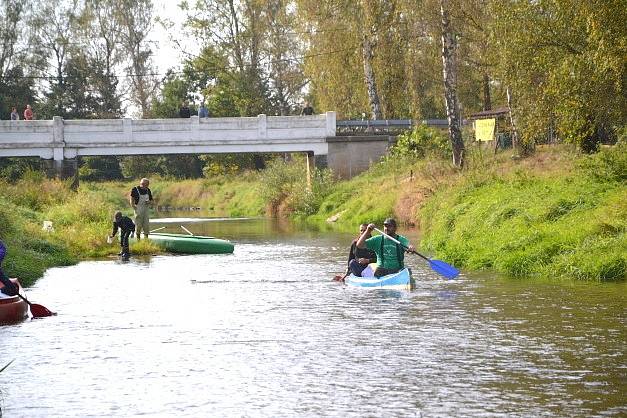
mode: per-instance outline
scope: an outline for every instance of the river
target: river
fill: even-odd
[[[314,231],[296,225],[266,220],[215,220],[199,222],[165,219],[170,231],[180,230],[179,222],[195,233],[230,239],[235,243],[234,255],[162,255],[121,262],[117,258],[82,262],[75,266],[50,269],[28,292],[29,299],[59,313],[54,317],[30,320],[11,326],[0,326],[0,367],[15,358],[14,363],[0,374],[1,407],[5,417],[301,417],[445,417],[456,416],[561,417],[626,416],[627,363],[625,359],[627,284],[552,283],[529,280],[510,280],[485,274],[462,274],[459,279],[449,281],[436,276],[418,257],[406,256],[417,280],[417,289],[411,292],[351,289],[331,280],[334,274],[342,271],[352,234]]]

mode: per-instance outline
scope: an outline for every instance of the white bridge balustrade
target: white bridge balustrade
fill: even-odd
[[[136,120],[128,118],[112,120],[65,120],[56,116],[52,120],[30,121],[0,121],[0,156],[36,156],[57,161],[76,158],[77,156],[203,153],[284,152],[310,151],[322,155],[329,153],[326,138],[335,135],[335,111],[320,115],[304,116],[267,116],[232,118],[199,118],[195,116],[188,119],[144,119]]]
[[[46,160],[52,160],[57,173],[63,173],[64,163],[70,162],[76,165],[76,158],[81,156],[175,154],[254,153],[272,153],[305,152],[308,158],[308,168],[312,168],[314,163],[331,168],[340,177],[350,177],[364,170],[383,155],[391,142],[387,136],[357,138],[336,136],[336,112],[326,112],[325,114],[306,116],[271,116],[215,118],[160,119],[64,120],[56,115],[53,120],[17,121],[0,121],[0,157],[39,157]]]

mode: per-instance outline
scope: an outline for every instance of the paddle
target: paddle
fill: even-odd
[[[348,268],[346,272],[343,276],[339,274],[335,275],[333,279],[335,281],[339,281],[344,282],[345,278],[350,274],[350,270]]]
[[[431,259],[419,253],[414,250],[409,250],[409,248],[404,245],[399,241],[387,234],[377,228],[374,228],[375,230],[391,240],[396,243],[400,245],[408,252],[415,254],[419,256],[428,262],[431,268],[436,272],[450,279],[455,278],[460,272],[454,267],[443,261],[439,260]]]
[[[154,229],[148,232],[151,233],[167,228],[165,226],[163,227],[159,227],[161,228]]]
[[[56,315],[56,313],[52,312],[48,309],[45,307],[41,305],[32,303],[25,298],[25,297],[18,293],[17,295],[29,305],[31,313],[34,318],[46,317]]]
[[[181,225],[180,225],[182,229],[186,231],[189,235],[194,236],[194,234],[188,230],[188,229]]]

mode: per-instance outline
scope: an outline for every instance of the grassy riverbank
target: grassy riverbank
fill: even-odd
[[[596,155],[584,157],[568,153],[561,149],[547,149],[540,151],[536,157],[516,164],[482,165],[450,186],[437,192],[427,203],[421,212],[424,236],[423,247],[461,267],[471,270],[491,269],[514,277],[529,278],[533,277],[603,281],[625,280],[627,273],[627,147],[607,149]]]
[[[477,149],[470,150],[468,168],[459,173],[440,160],[398,161],[385,163],[350,181],[338,184],[322,203],[318,212],[307,219],[316,222],[332,219],[339,223],[380,222],[391,213],[405,222],[420,224],[423,233],[422,250],[467,270],[493,270],[512,277],[585,280],[596,281],[618,281],[627,279],[627,146],[614,146],[592,156],[584,156],[565,146],[540,147],[532,157],[520,161],[507,152],[496,155]]]
[[[509,152],[493,155],[490,151],[470,150],[467,169],[458,172],[446,161],[430,158],[420,160],[397,158],[375,165],[367,172],[348,181],[335,182],[324,172],[318,172],[313,190],[307,191],[303,162],[297,159],[290,164],[277,162],[264,171],[198,180],[173,180],[154,178],[150,184],[159,206],[200,207],[214,216],[290,216],[322,228],[352,230],[361,222],[380,222],[391,214],[404,223],[418,225],[423,233],[422,247],[424,251],[468,270],[490,269],[514,277],[543,277],[601,281],[625,279],[627,274],[627,214],[626,193],[627,153],[623,144],[592,156],[583,156],[565,147],[544,147],[525,160],[514,159]],[[128,192],[135,182],[82,183],[77,192],[71,191],[68,183],[32,174],[14,184],[0,182],[0,235],[10,249],[4,269],[28,285],[50,267],[72,264],[82,259],[110,256],[118,252],[116,245],[106,245],[105,237],[111,226],[111,215],[116,209],[132,215],[127,200]],[[159,249],[144,241],[132,246],[135,254],[158,253]],[[43,220],[53,221],[55,231],[42,230]]]

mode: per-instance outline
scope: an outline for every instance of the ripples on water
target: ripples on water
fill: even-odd
[[[242,236],[233,255],[161,256],[122,263],[115,260],[87,262],[67,268],[52,269],[29,292],[30,299],[59,312],[58,316],[0,328],[0,351],[3,359],[17,359],[0,377],[5,417],[170,416],[210,417],[227,416],[293,417],[298,416],[376,417],[451,416],[625,416],[625,285],[572,285],[508,281],[482,276],[449,281],[439,279],[417,259],[408,259],[419,282],[414,292],[350,289],[331,281],[333,274],[341,270],[350,236],[324,233],[279,237],[264,233],[258,236]]]

